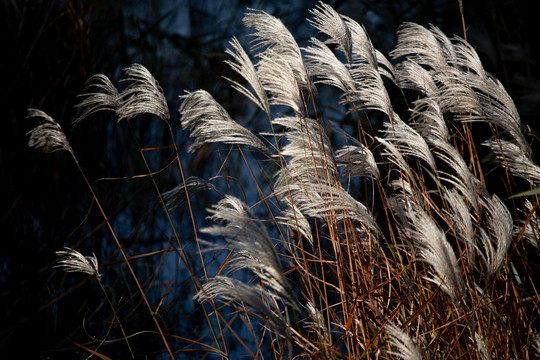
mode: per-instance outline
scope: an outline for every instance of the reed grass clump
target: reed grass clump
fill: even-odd
[[[246,203],[248,197],[219,186],[220,174],[211,180],[192,177],[184,171],[190,159],[174,144],[180,184],[164,196],[156,181],[156,189],[177,242],[178,257],[189,272],[214,342],[203,346],[195,338],[192,343],[222,358],[231,358],[230,341],[237,341],[252,358],[301,358],[342,359],[381,358],[532,359],[538,356],[539,307],[538,280],[538,187],[540,172],[512,99],[497,79],[485,71],[473,47],[460,37],[449,38],[438,28],[406,23],[399,28],[397,45],[388,58],[374,48],[364,27],[321,2],[312,11],[311,23],[319,35],[301,48],[280,20],[262,11],[249,10],[243,20],[253,31],[249,51],[236,39],[231,40],[227,63],[236,75],[228,78],[232,87],[254,104],[268,130],[256,134],[236,120],[207,91],[199,90],[181,95],[180,124],[192,136],[189,153],[199,153],[203,147],[212,154],[237,152],[248,170],[257,190],[255,203]],[[121,122],[150,112],[164,121],[174,143],[175,136],[164,94],[152,75],[139,64],[126,69],[126,90],[120,91],[102,74],[91,78],[80,107],[80,121],[100,110],[112,110]],[[192,271],[193,260],[184,254],[185,237],[176,231],[172,210],[180,204],[189,210],[194,237],[205,270],[202,278]],[[65,149],[76,157],[54,120],[34,110],[45,122],[31,132],[30,146],[49,151]],[[217,193],[222,199],[210,208],[207,227],[196,228],[189,193],[203,191]],[[165,347],[172,358],[178,350],[174,335],[165,332],[154,314],[158,305],[145,300]],[[342,109],[341,118],[329,118],[319,94],[329,87],[335,88],[334,106]],[[239,334],[230,324],[239,315],[249,329]],[[205,252],[223,253],[215,265],[205,261]],[[393,109],[396,96],[409,105],[407,112]],[[148,177],[154,181],[155,172],[148,166]],[[340,126],[345,120],[355,127]],[[222,304],[235,312],[224,312]]]

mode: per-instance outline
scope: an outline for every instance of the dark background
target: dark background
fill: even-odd
[[[76,344],[93,348],[97,343],[91,336],[106,337],[112,315],[97,283],[80,274],[66,274],[54,268],[55,252],[68,245],[86,254],[95,253],[100,261],[105,286],[129,334],[155,328],[123,264],[117,263],[121,257],[73,161],[67,153],[44,154],[27,148],[28,133],[36,119],[25,119],[28,107],[44,110],[61,124],[77,156],[130,256],[172,248],[170,229],[165,222],[150,179],[132,177],[146,172],[130,131],[135,133],[143,147],[162,146],[160,150],[148,152],[155,171],[172,159],[168,131],[158,120],[144,117],[131,122],[132,128],[107,114],[95,116],[77,127],[71,126],[76,114],[75,104],[87,78],[96,73],[105,73],[117,85],[122,69],[136,62],[146,66],[161,84],[168,99],[177,144],[190,144],[187,135],[178,125],[179,96],[186,90],[205,89],[212,93],[234,117],[242,115],[244,105],[221,77],[233,75],[223,63],[228,40],[234,35],[247,45],[241,19],[246,7],[263,9],[280,18],[301,44],[315,34],[305,20],[316,1],[248,1],[154,0],[150,1],[58,0],[1,0],[0,5],[0,282],[0,358],[84,358],[89,355]],[[537,62],[539,45],[535,12],[523,1],[463,1],[467,39],[477,49],[485,68],[501,81],[516,103],[530,140],[535,141],[540,98],[540,86]],[[338,12],[348,15],[365,26],[376,48],[386,54],[394,47],[396,30],[403,21],[437,25],[446,34],[463,36],[462,20],[457,1],[380,0],[352,1],[328,1]],[[174,280],[175,285],[160,312],[168,332],[192,339],[209,339],[209,334],[199,325],[205,321],[191,298],[193,291],[190,279],[174,259],[161,254],[133,262],[142,279],[151,299],[158,302],[164,288],[160,283]],[[141,334],[131,339],[130,344],[138,356],[159,357],[163,349],[160,338],[151,334]],[[200,154],[185,158],[184,167],[192,175],[210,178],[217,170]],[[193,255],[195,269],[199,275],[190,222],[185,220],[186,212],[181,209],[174,213],[180,230],[185,235],[188,253]],[[160,188],[167,190],[178,184],[178,174],[167,168],[158,177]],[[115,358],[128,358],[125,342],[106,344],[106,353]],[[193,208],[204,218],[204,209],[218,199],[210,194],[199,198]],[[190,343],[177,340],[175,350],[200,349]],[[118,326],[111,326],[108,339],[120,338]],[[202,353],[194,352],[193,358],[200,358]]]

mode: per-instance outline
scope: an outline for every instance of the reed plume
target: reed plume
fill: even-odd
[[[56,267],[61,267],[67,272],[79,272],[88,274],[95,278],[99,280],[101,279],[98,268],[98,262],[96,257],[94,254],[90,257],[85,257],[80,253],[75,250],[69,248],[65,248],[65,250],[56,252],[58,259]]]

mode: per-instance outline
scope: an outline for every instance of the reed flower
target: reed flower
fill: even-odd
[[[167,208],[171,211],[176,209],[184,205],[187,200],[188,193],[190,197],[200,193],[206,190],[216,190],[214,186],[208,181],[198,177],[191,176],[185,179],[185,184],[181,183],[174,188],[162,194],[162,196]]]
[[[423,358],[420,353],[418,349],[410,337],[395,325],[391,323],[387,323],[384,327],[386,331],[393,346],[397,347],[397,352],[388,351],[389,354],[394,355],[402,359],[407,360],[422,360]]]
[[[86,257],[77,251],[66,247],[65,250],[56,252],[58,258],[56,267],[62,268],[67,272],[76,272],[85,273],[94,277],[99,281],[101,280],[101,276],[99,272],[98,266],[98,262],[95,254]]]
[[[64,150],[68,151],[73,156],[74,156],[72,148],[67,139],[60,125],[53,119],[43,111],[35,109],[29,109],[27,117],[32,118],[36,117],[41,119],[41,123],[39,124],[26,134],[30,135],[28,146],[49,153]]]
[[[123,119],[130,119],[138,115],[146,113],[153,114],[165,121],[169,122],[170,116],[167,103],[161,87],[149,71],[143,66],[139,64],[135,64],[123,70],[127,77],[121,80],[129,84],[125,90],[119,94],[121,105],[117,111],[119,117],[119,121]]]
[[[474,336],[475,343],[478,349],[478,351],[482,360],[490,360],[491,358],[489,355],[487,348],[480,335],[476,332],[475,331]]]
[[[232,49],[227,49],[226,53],[232,56],[234,61],[228,60],[225,61],[234,71],[244,78],[253,89],[254,93],[250,91],[243,85],[236,81],[228,79],[232,83],[232,87],[244,95],[255,103],[262,110],[270,117],[270,107],[265,89],[264,89],[255,66],[244,49],[236,38],[233,38],[230,42]]]
[[[96,74],[86,81],[85,87],[81,96],[84,99],[77,105],[78,115],[74,123],[76,125],[91,115],[101,111],[111,111],[116,112],[121,106],[121,100],[118,92],[116,88],[108,77],[102,74]]]
[[[204,144],[209,143],[243,144],[251,146],[257,149],[266,149],[261,140],[248,130],[232,120],[226,110],[207,92],[203,90],[199,90],[182,96],[183,102],[179,110],[181,117],[182,128],[191,130],[191,136],[195,139],[194,143],[190,146],[189,151],[194,152],[201,148]]]

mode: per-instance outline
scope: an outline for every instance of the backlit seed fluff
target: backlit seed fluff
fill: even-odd
[[[94,253],[90,256],[86,257],[77,251],[66,247],[64,251],[57,251],[56,253],[58,257],[57,264],[55,267],[61,267],[67,272],[79,272],[88,274],[94,277],[99,280],[101,279],[98,269],[98,262]]]

